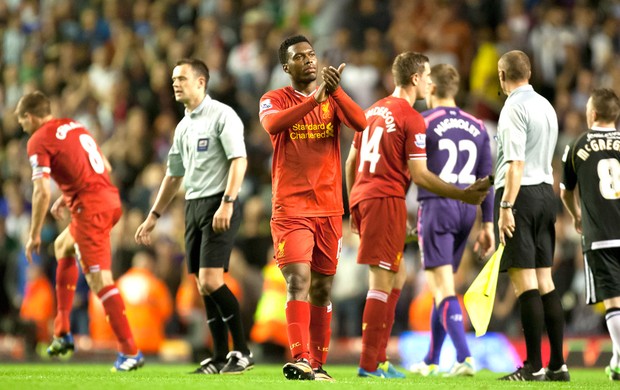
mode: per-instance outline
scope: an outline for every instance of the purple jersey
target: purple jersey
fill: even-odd
[[[464,188],[474,183],[477,178],[481,178],[490,174],[492,169],[492,161],[489,137],[482,121],[456,107],[439,107],[422,113],[427,128],[426,137],[427,166],[430,171],[436,174],[446,182]],[[492,222],[493,195],[491,191],[482,204],[483,222]],[[439,198],[440,196],[422,188],[418,188],[418,200],[433,198]]]

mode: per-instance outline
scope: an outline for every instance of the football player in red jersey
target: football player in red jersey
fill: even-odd
[[[339,135],[341,122],[358,132],[367,127],[363,110],[339,87],[340,75],[346,64],[341,64],[338,69],[330,66],[322,69],[323,83],[317,88],[318,67],[316,54],[308,39],[302,36],[287,38],[280,46],[279,57],[283,70],[290,75],[291,86],[268,92],[260,100],[260,121],[270,136],[274,150],[272,168],[272,215],[271,226],[276,261],[287,283],[287,303],[286,307],[287,327],[291,353],[294,360],[282,367],[286,379],[333,380],[322,367],[327,357],[330,337],[331,309],[331,287],[341,249],[343,212],[340,143]]]
[[[405,195],[411,180],[418,186],[442,196],[460,200],[467,203],[480,204],[486,196],[490,184],[488,178],[479,179],[466,190],[445,182],[427,168],[426,143],[426,127],[423,117],[411,107],[415,101],[426,97],[432,84],[428,57],[420,53],[404,52],[396,57],[392,66],[395,88],[391,95],[378,101],[365,111],[369,127],[362,133],[356,134],[346,162],[346,181],[350,201],[352,229],[360,234],[360,245],[357,263],[369,265],[369,289],[363,314],[362,337],[362,349],[358,376],[396,379],[406,377],[387,360],[386,347],[394,320],[394,311],[407,274],[402,259],[407,231]]]
[[[55,255],[58,262],[56,277],[57,315],[54,326],[54,338],[47,351],[51,357],[74,350],[74,342],[70,330],[69,318],[78,277],[77,258],[80,262],[90,288],[101,300],[110,324],[118,340],[119,354],[112,371],[128,371],[137,369],[144,364],[144,357],[136,346],[125,313],[124,303],[112,277],[111,264],[110,231],[122,214],[119,193],[109,178],[109,165],[92,136],[82,125],[69,118],[60,119],[52,116],[49,97],[38,91],[24,95],[19,101],[15,111],[19,124],[31,136],[26,147],[33,172],[32,218],[29,236],[25,250],[28,261],[32,261],[33,252],[39,252],[41,241],[40,237],[51,195],[50,186],[50,177],[56,182],[62,193],[51,209],[56,218],[62,217],[64,207],[71,210],[71,223],[55,240]]]

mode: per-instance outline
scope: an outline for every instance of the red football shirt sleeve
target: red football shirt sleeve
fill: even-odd
[[[352,100],[340,86],[331,95],[336,102],[342,114],[341,119],[344,124],[356,131],[362,131],[366,128],[367,124],[366,118],[364,112],[361,107]]]
[[[412,110],[406,117],[405,122],[406,146],[407,160],[424,160],[427,158],[426,153],[426,126],[423,117],[418,113]]]
[[[32,181],[39,179],[43,177],[49,177],[51,172],[50,165],[50,158],[48,153],[45,148],[41,144],[40,137],[35,137],[33,136],[30,140],[27,145],[27,152],[29,159],[30,164],[32,168]]]
[[[265,94],[260,101],[260,106],[259,117],[262,124],[265,129],[269,134],[274,135],[279,133],[288,129],[301,120],[307,114],[319,105],[313,95],[309,97],[301,103],[290,108],[282,109],[280,101],[272,94]]]

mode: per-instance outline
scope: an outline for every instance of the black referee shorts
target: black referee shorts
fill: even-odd
[[[540,184],[531,186],[522,186],[515,201],[513,210],[516,228],[512,238],[506,237],[506,243],[500,266],[500,271],[504,272],[511,268],[520,268],[527,269],[551,267],[553,262],[555,242],[556,197],[550,184]],[[494,207],[494,226],[496,241],[499,245],[499,230],[498,226],[499,212],[499,205],[503,196],[504,188],[500,188],[495,194]]]
[[[215,233],[212,228],[213,216],[220,206],[223,194],[219,194],[214,196],[192,200],[187,200],[185,206],[185,233],[186,255],[189,273],[197,274],[200,268],[223,268],[227,271],[235,238],[241,222],[241,206],[237,199],[233,205],[233,212],[229,229],[222,233]]]
[[[615,247],[611,248],[592,250],[584,252],[584,267],[586,283],[586,304],[593,304],[608,299],[620,297],[620,248]]]

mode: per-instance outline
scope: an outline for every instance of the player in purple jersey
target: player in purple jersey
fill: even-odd
[[[434,303],[431,319],[431,341],[429,350],[423,361],[412,365],[409,370],[426,376],[437,375],[440,353],[446,334],[450,335],[456,350],[457,360],[446,375],[451,376],[475,375],[475,365],[466,341],[461,308],[456,296],[453,275],[457,270],[467,243],[467,239],[476,219],[477,207],[437,195],[420,187],[418,191],[419,208],[418,213],[418,229],[422,260],[427,281],[434,298]],[[453,66],[445,64],[432,66],[431,75],[433,82],[430,95],[430,105],[432,109],[422,113],[427,127],[426,134],[427,168],[445,181],[463,188],[473,184],[477,178],[488,176],[493,168],[488,134],[482,121],[458,108],[454,100],[459,88],[459,74]],[[493,191],[490,191],[482,204],[482,224],[474,249],[485,256],[491,253],[495,245],[493,226]]]

